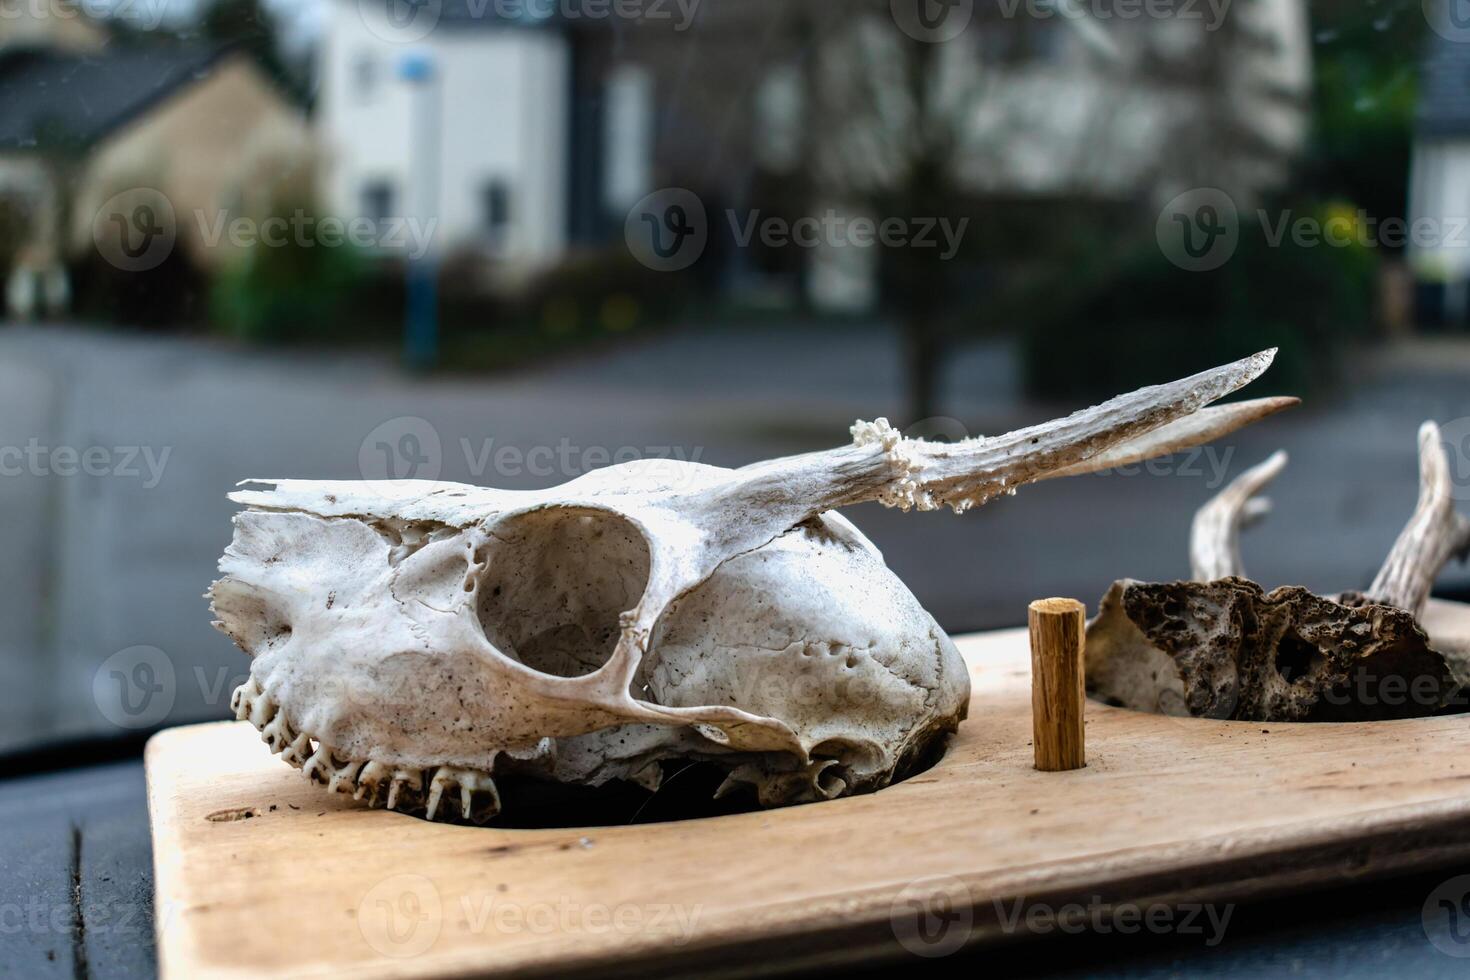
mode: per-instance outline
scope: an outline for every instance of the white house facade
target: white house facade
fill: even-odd
[[[1411,267],[1419,284],[1421,318],[1464,325],[1470,312],[1470,235],[1465,231],[1470,218],[1470,81],[1470,52],[1465,44],[1436,35],[1431,40],[1421,75],[1420,96],[1410,176],[1408,249]]]
[[[501,260],[512,270],[529,271],[554,261],[567,248],[569,164],[570,48],[567,36],[554,29],[478,19],[461,24],[445,22],[422,38],[406,42],[372,29],[356,3],[333,2],[322,44],[317,126],[323,153],[321,191],[328,212],[338,217],[396,221],[413,220],[432,230],[431,245],[440,253],[470,248]]]
[[[428,27],[401,29],[364,13],[375,6],[337,0],[331,4],[319,51],[318,141],[324,154],[319,179],[322,200],[332,216],[418,222],[419,229],[433,228],[429,246],[441,255],[470,253],[485,258],[494,284],[511,286],[552,265],[577,244],[605,242],[629,207],[652,190],[655,103],[651,76],[639,64],[614,57],[597,27],[503,16],[496,5],[448,0],[431,7],[436,17]]]

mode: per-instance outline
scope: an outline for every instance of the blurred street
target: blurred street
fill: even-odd
[[[230,534],[228,490],[244,477],[373,478],[376,454],[410,434],[419,476],[513,487],[551,486],[624,454],[677,455],[723,466],[840,444],[854,418],[900,414],[900,363],[896,332],[879,325],[838,330],[770,324],[666,333],[636,345],[503,377],[403,376],[386,357],[248,351],[199,340],[102,333],[57,327],[0,330],[0,528],[9,546],[0,579],[0,750],[49,737],[117,732],[92,695],[110,657],[133,646],[155,647],[167,661],[169,721],[222,716],[246,658],[211,627],[203,593]],[[967,515],[904,514],[867,504],[849,515],[878,543],[892,567],[950,632],[1019,624],[1030,598],[1071,594],[1093,604],[1116,576],[1166,580],[1187,574],[1186,543],[1191,513],[1227,479],[1282,446],[1292,461],[1271,492],[1276,510],[1243,544],[1247,568],[1267,586],[1295,583],[1330,591],[1366,584],[1415,504],[1415,429],[1427,417],[1446,423],[1470,417],[1470,391],[1463,382],[1470,346],[1420,341],[1364,357],[1331,403],[1308,404],[1196,455],[1155,464],[1153,473],[1112,474],[1040,484]],[[959,352],[946,365],[942,405],[956,419],[931,421],[921,431],[946,435],[997,433],[1083,406],[1030,404],[1020,398],[1012,349],[998,342]],[[1470,580],[1453,566],[1441,578],[1441,591]]]

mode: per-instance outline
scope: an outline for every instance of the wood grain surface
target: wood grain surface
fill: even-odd
[[[880,793],[785,809],[650,825],[534,830],[435,825],[328,795],[271,755],[247,723],[222,723],[169,730],[153,738],[147,753],[161,967],[165,977],[381,977],[730,975],[936,953],[1031,932],[1024,911],[1081,903],[1094,915],[1145,903],[1223,902],[1459,860],[1470,854],[1470,717],[1344,725],[1290,725],[1172,719],[1087,704],[1087,768],[1051,774],[1033,769],[1028,635],[1015,629],[960,639],[975,682],[970,718],[936,767]]]

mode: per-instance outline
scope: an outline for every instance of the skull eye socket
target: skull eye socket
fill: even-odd
[[[619,614],[636,606],[648,582],[650,563],[649,547],[636,526],[615,514],[584,508],[551,508],[519,514],[492,527],[484,556],[486,567],[478,584],[477,614],[486,638],[501,652],[530,668],[559,677],[580,677],[598,670],[611,657],[620,633]]]

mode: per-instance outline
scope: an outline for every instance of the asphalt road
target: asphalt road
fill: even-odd
[[[211,626],[202,593],[230,536],[228,490],[244,477],[355,478],[409,475],[515,487],[549,486],[628,454],[682,455],[725,466],[843,443],[854,418],[901,414],[900,361],[893,335],[880,329],[808,330],[773,326],[673,334],[633,347],[510,376],[414,378],[374,356],[244,351],[205,341],[46,328],[0,328],[0,526],[9,554],[0,571],[0,752],[54,737],[104,734],[221,715],[246,663]],[[1185,543],[1191,513],[1227,478],[1284,446],[1293,461],[1272,492],[1276,512],[1245,541],[1247,566],[1266,585],[1296,583],[1327,591],[1366,584],[1412,508],[1416,491],[1415,432],[1423,418],[1470,427],[1470,360],[1459,347],[1416,346],[1369,357],[1339,396],[1266,422],[1210,450],[1129,475],[1111,474],[1041,484],[969,514],[903,514],[867,504],[849,513],[929,609],[951,631],[1017,624],[1032,597],[1070,594],[1093,604],[1115,577],[1168,579],[1187,573]],[[946,419],[929,425],[944,434],[995,433],[1082,406],[1028,404],[1018,396],[1012,354],[998,343],[957,353],[947,366]],[[1467,581],[1458,569],[1441,580],[1452,590]]]

